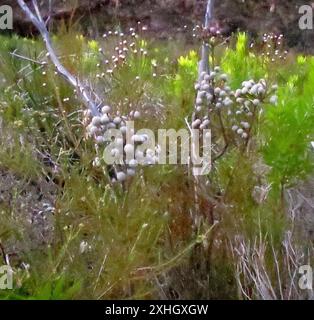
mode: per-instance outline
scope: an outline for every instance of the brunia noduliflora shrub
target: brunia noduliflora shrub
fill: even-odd
[[[228,241],[239,234],[246,238],[246,232],[241,224],[246,218],[250,225],[257,225],[247,218],[261,210],[261,221],[268,220],[266,202],[272,207],[278,202],[263,196],[259,201],[252,201],[251,193],[253,188],[258,186],[260,179],[250,179],[254,174],[251,168],[260,156],[256,151],[260,137],[257,133],[259,121],[265,113],[264,106],[278,103],[277,108],[267,108],[275,111],[281,107],[283,93],[279,89],[279,100],[277,96],[277,86],[272,86],[272,74],[265,72],[255,73],[259,68],[259,56],[254,54],[241,57],[241,43],[245,49],[244,41],[238,41],[239,50],[225,54],[220,64],[215,61],[215,55],[206,58],[211,66],[210,70],[202,70],[195,85],[196,96],[194,101],[193,83],[196,78],[191,70],[196,70],[195,56],[187,57],[186,65],[182,62],[186,77],[176,78],[179,99],[182,99],[182,91],[187,92],[189,111],[195,101],[194,116],[190,127],[201,131],[211,129],[213,145],[213,162],[217,171],[204,178],[200,178],[197,190],[199,207],[195,214],[205,217],[202,225],[195,222],[199,234],[219,219],[221,231],[227,233]],[[140,239],[137,226],[144,222],[139,231],[148,230],[147,221],[152,224],[153,219],[163,214],[174,221],[168,236],[173,237],[175,245],[186,244],[196,234],[189,231],[194,227],[190,217],[194,204],[193,191],[185,170],[179,180],[177,174],[180,170],[174,169],[172,174],[159,168],[154,168],[146,175],[148,183],[144,186],[137,181],[128,187],[128,192],[122,192],[124,201],[111,201],[111,186],[94,180],[87,173],[86,189],[76,187],[83,181],[81,175],[71,174],[73,189],[69,191],[69,184],[62,190],[69,198],[62,198],[65,216],[70,213],[71,224],[76,221],[78,213],[90,223],[91,237],[78,242],[80,255],[95,254],[91,259],[97,267],[99,252],[106,252],[109,244],[108,254],[110,266],[100,277],[106,277],[105,287],[109,286],[113,273],[128,274],[119,267],[122,252],[124,257],[132,257],[127,262],[136,260],[132,254],[137,251],[127,245],[132,242],[129,232],[129,226],[133,219],[139,219],[133,222],[135,244],[141,244],[146,234]],[[130,106],[129,91],[124,96],[120,94],[116,100],[110,98],[106,101],[97,101],[97,111],[95,115],[89,108],[84,113],[84,124],[87,140],[92,142],[97,154],[94,164],[110,176],[110,181],[123,182],[134,175],[139,165],[138,157],[151,156],[147,164],[154,164],[156,159],[153,150],[148,150],[144,154],[140,149],[147,140],[147,136],[131,131],[127,142],[127,121],[142,121],[145,116],[144,110],[137,103]],[[128,53],[146,56],[145,48],[136,48],[133,39],[129,42],[121,33],[109,31],[103,38],[108,38],[115,34],[120,40],[114,49],[115,53],[109,56],[98,45],[96,41],[88,42],[95,54],[84,57],[86,64],[99,87],[103,84],[110,96],[111,86],[119,73],[119,68],[128,64]],[[211,276],[208,271],[208,265],[214,270],[215,258],[211,257],[214,250],[221,256],[222,250],[228,251],[223,244],[224,236],[215,234],[211,237],[201,237],[196,246],[188,244],[188,250],[183,249],[184,254],[192,252],[191,264],[187,263],[186,275],[191,275],[191,284],[196,284],[197,290],[203,287],[207,294],[208,288],[217,282],[208,280]],[[122,161],[108,166],[103,158],[104,152],[111,140],[106,136],[110,129],[115,129],[121,133],[110,153],[113,157],[118,156]],[[212,27],[210,37],[206,36],[205,42],[214,51],[220,31]],[[138,263],[126,268],[133,277],[134,271],[142,272],[142,267],[152,265],[157,259]],[[178,272],[180,276],[179,282],[172,274],[162,285],[172,290],[174,285],[167,286],[170,277],[176,283],[180,283],[187,279]],[[217,280],[226,285],[221,266],[217,264]],[[226,229],[222,216],[232,216],[232,228]],[[105,244],[99,244],[99,251],[94,250],[97,244],[96,235]],[[156,194],[163,204],[153,205]],[[131,74],[133,82],[139,81],[140,76]],[[108,192],[107,197],[102,199],[104,185]],[[173,122],[177,121],[183,113],[176,113]],[[187,290],[194,299],[196,295],[194,290]],[[173,235],[174,226],[178,229],[176,239]],[[174,259],[173,267],[180,266],[178,260]],[[128,215],[128,222],[125,228],[125,210]],[[176,94],[175,90],[167,88],[172,96]],[[140,193],[147,197],[147,201],[139,198]],[[116,230],[106,226],[123,226]],[[133,198],[127,198],[127,194],[133,191]],[[151,248],[153,241],[147,241],[147,247]],[[206,264],[202,274],[200,263]],[[135,30],[131,30],[131,37],[136,37]],[[186,79],[190,80],[188,88],[184,84]],[[99,217],[93,225],[93,215]],[[139,217],[144,211],[148,213],[143,218]],[[156,237],[156,244],[159,239],[160,228]],[[282,112],[287,115],[287,104]],[[126,155],[131,155],[131,159],[126,162]],[[139,249],[139,253],[143,256],[148,255]],[[158,261],[160,263],[160,249],[158,248]],[[273,128],[283,128],[280,123]],[[235,181],[234,185],[229,183],[233,177]],[[235,83],[234,78],[238,76],[239,82]],[[119,102],[128,98],[124,105]],[[173,219],[177,215],[182,221]],[[277,55],[280,60],[281,54],[279,50]],[[180,70],[176,70],[176,75],[180,75]],[[123,213],[119,219],[118,211]],[[182,232],[182,226],[188,230]],[[163,258],[169,258],[166,252]],[[278,137],[271,141],[278,142]],[[270,186],[267,180],[264,185]],[[161,274],[158,268],[158,279]],[[130,209],[131,203],[135,209]],[[116,254],[116,260],[111,258]],[[269,57],[266,52],[265,59]],[[120,85],[117,80],[116,87]],[[285,117],[282,122],[287,122]],[[121,238],[121,243],[116,241]]]
[[[224,154],[230,146],[246,147],[254,134],[254,127],[258,122],[260,114],[264,105],[268,104],[277,105],[278,100],[277,93],[278,86],[268,84],[264,77],[258,80],[250,79],[243,81],[239,88],[233,89],[228,74],[224,73],[220,66],[215,66],[215,49],[224,41],[219,26],[211,21],[207,27],[202,29],[198,25],[194,30],[194,36],[202,40],[202,56],[199,65],[199,71],[198,80],[195,85],[196,95],[194,111],[191,128],[203,130],[209,128],[212,130],[212,139],[213,153],[212,158],[213,162]],[[270,57],[272,51],[277,59],[286,59],[287,51],[283,51],[283,36],[264,35],[263,42],[267,52],[266,57]],[[244,54],[246,42],[246,37],[240,34],[237,45]],[[220,147],[222,139],[224,144]],[[216,145],[220,146],[217,151]],[[273,57],[271,62],[275,61]]]
[[[227,119],[226,129],[229,133],[233,133],[232,138],[236,144],[240,145],[243,142],[247,142],[250,137],[251,129],[262,105],[269,102],[275,106],[277,102],[277,97],[275,94],[276,86],[268,86],[265,79],[260,79],[259,81],[249,80],[243,82],[240,89],[232,90],[228,84],[228,76],[221,72],[220,67],[216,66],[213,71],[209,73],[203,72],[200,79],[195,86],[197,93],[195,108],[196,117],[192,125],[193,128],[197,128],[204,129],[209,127],[211,121],[210,119],[213,114],[220,116],[222,112],[226,115]]]
[[[80,96],[88,109],[84,112],[83,121],[87,130],[87,137],[92,139],[96,144],[96,149],[98,156],[94,162],[95,166],[104,166],[108,172],[112,182],[123,182],[128,177],[135,176],[135,170],[139,163],[146,165],[150,165],[156,163],[155,151],[150,149],[142,151],[137,150],[137,147],[142,144],[148,139],[147,135],[143,135],[135,134],[134,129],[128,130],[126,123],[128,121],[134,121],[141,118],[141,112],[138,110],[131,111],[128,115],[124,115],[119,111],[114,112],[110,106],[104,104],[102,99],[91,89],[78,79],[73,76],[61,63],[53,48],[47,28],[39,12],[37,1],[34,1],[33,4],[36,15],[33,13],[23,0],[19,0],[19,5],[37,28],[45,41],[48,52],[47,55],[56,67],[56,72],[63,76],[75,89],[76,97]],[[113,35],[119,37],[119,43],[114,49],[115,54],[110,59],[106,59],[103,49],[99,48],[96,41],[92,41],[88,44],[92,50],[97,50],[104,58],[103,62],[106,67],[106,72],[96,75],[96,79],[101,79],[108,80],[107,75],[111,81],[114,70],[126,64],[127,55],[129,51],[135,54],[140,54],[145,57],[148,51],[141,47],[138,52],[135,41],[128,43],[124,33],[117,31],[113,32],[109,30],[108,34],[104,34],[103,38]],[[115,140],[116,147],[109,151],[112,157],[119,160],[113,163],[109,166],[103,162],[108,155],[100,155],[103,146],[108,146],[111,136],[111,129],[118,129],[121,135]],[[131,38],[135,39],[138,37],[134,28],[130,28]],[[139,80],[140,76],[136,76],[135,80]],[[102,67],[99,62],[96,67]],[[153,72],[153,78],[157,74]],[[145,30],[144,26],[141,30]]]

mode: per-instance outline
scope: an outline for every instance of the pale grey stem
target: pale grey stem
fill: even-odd
[[[209,73],[209,57],[210,51],[208,43],[204,42],[203,42],[202,46],[202,50],[201,59],[199,63],[199,79],[203,71],[204,72]],[[213,7],[214,1],[212,0],[208,0],[207,5],[205,16],[205,20],[204,29],[208,29],[213,18]]]
[[[208,43],[204,41],[202,45],[201,59],[198,65],[198,77],[200,81],[202,72],[209,73],[209,59],[210,49]],[[192,173],[194,177],[194,190],[195,206],[195,210],[197,213],[200,212],[200,205],[199,192],[200,188],[201,178],[195,174],[196,170],[193,170]],[[205,18],[205,22],[204,26],[207,30],[213,18],[213,0],[208,0],[207,3]],[[191,130],[191,146],[192,150],[191,151],[192,155],[191,156],[194,160],[196,153],[196,147],[194,141],[195,141],[194,132],[195,131]],[[199,227],[201,222],[196,213],[193,218],[195,226]],[[192,116],[192,123],[196,117],[195,111]]]
[[[211,21],[213,17],[213,0],[208,0],[207,5],[205,17],[205,28],[208,28]]]
[[[99,112],[96,104],[93,99],[87,91],[83,84],[68,71],[61,63],[53,48],[49,33],[46,27],[46,24],[41,16],[39,8],[36,0],[32,0],[33,8],[34,6],[35,13],[32,12],[24,0],[17,0],[18,3],[22,10],[27,16],[38,30],[40,33],[44,41],[51,60],[58,72],[60,74],[74,87],[78,89],[81,96],[84,101],[85,105],[89,108],[94,116],[99,115]]]

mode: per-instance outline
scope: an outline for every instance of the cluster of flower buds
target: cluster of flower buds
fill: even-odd
[[[110,156],[118,160],[114,164],[115,173],[111,175],[112,182],[123,182],[129,177],[133,177],[136,172],[136,168],[140,165],[144,166],[153,165],[158,161],[158,154],[157,150],[138,148],[148,141],[148,136],[145,134],[136,134],[133,126],[129,128],[128,123],[140,119],[141,115],[140,111],[131,111],[128,116],[122,116],[118,114],[113,115],[110,106],[104,106],[101,110],[100,115],[92,117],[89,111],[84,111],[84,123],[88,124],[86,128],[88,137],[94,139],[98,150],[104,150],[110,144],[114,144],[114,147],[110,148]],[[109,140],[106,136],[107,131],[111,129],[115,129],[120,131],[119,138],[117,138],[113,141]],[[94,161],[94,166],[99,167],[106,164],[99,155]]]
[[[228,84],[228,76],[222,72],[220,67],[216,66],[209,74],[204,71],[195,86],[197,93],[195,107],[195,119],[192,125],[194,128],[207,129],[210,123],[209,115],[219,112],[227,115],[230,126],[231,132],[235,133],[237,138],[239,137],[245,140],[249,138],[249,133],[252,125],[253,117],[258,107],[263,103],[277,104],[278,97],[275,93],[277,86],[268,87],[265,78],[255,82],[254,80],[244,81],[239,89],[233,91]]]
[[[222,30],[218,23],[214,22],[207,28],[202,27],[198,25],[196,25],[193,29],[193,38],[195,38],[202,41],[207,44],[213,46],[215,46],[223,41]]]
[[[251,48],[256,47],[256,48],[263,57],[267,58],[271,62],[275,62],[285,60],[287,59],[288,52],[285,48],[284,41],[284,36],[281,34],[278,35],[273,33],[268,33],[270,34],[264,34],[261,43],[259,42],[253,43],[251,44]]]
[[[137,54],[145,57],[149,54],[146,49],[142,47],[137,40],[139,37],[138,33],[135,28],[130,28],[128,32],[124,33],[119,31],[109,31],[103,35],[104,40],[110,39],[110,43],[114,42],[115,43],[113,51],[107,49],[105,54],[102,48],[99,49],[99,53],[102,54],[103,58],[101,62],[97,64],[97,68],[103,68],[105,65],[106,72],[101,73],[97,74],[97,78],[104,78],[107,74],[111,75],[117,67],[124,65],[127,60],[127,56],[130,54]],[[140,30],[146,30],[144,26]],[[111,52],[110,55],[106,53]]]
[[[234,102],[229,98],[232,93],[230,88],[227,84],[228,77],[226,74],[222,73],[220,67],[216,66],[213,71],[209,73],[203,72],[198,82],[196,83],[195,88],[197,91],[197,95],[195,107],[195,110],[197,114],[204,111],[207,112],[213,107],[219,109],[225,106],[230,107]]]

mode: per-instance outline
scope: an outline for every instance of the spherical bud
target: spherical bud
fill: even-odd
[[[205,127],[209,126],[210,122],[210,121],[211,120],[207,119],[203,121],[202,125],[206,126]]]
[[[91,125],[88,130],[90,135],[93,136],[98,132],[98,128],[92,125]]]
[[[198,84],[195,84],[195,89],[197,92],[200,88],[200,84],[196,83]]]
[[[134,154],[134,145],[130,144],[126,144],[124,148],[125,153],[129,155],[130,155]]]
[[[109,124],[108,122],[107,129],[115,129],[116,127],[115,123],[111,122]]]
[[[122,172],[117,172],[116,177],[117,175],[117,180],[120,182],[122,182],[126,180],[126,174],[125,173],[121,171]]]
[[[237,130],[237,134],[242,135],[244,132],[244,130],[240,128],[240,129]]]
[[[221,88],[217,87],[216,89],[215,87],[214,93],[217,95],[219,95],[221,91]]]
[[[204,77],[205,77],[207,73],[203,71],[201,74],[201,78],[204,79]]]
[[[219,94],[219,96],[223,98],[226,97],[226,92],[223,90],[221,90]]]
[[[105,114],[110,112],[111,110],[110,106],[107,106],[107,105],[102,108],[102,113]]]
[[[244,87],[241,91],[241,92],[243,95],[247,94],[249,90],[248,87]]]
[[[255,106],[259,106],[260,104],[260,100],[258,99],[254,99],[253,102],[254,107]]]
[[[120,131],[122,134],[126,134],[127,130],[127,127],[126,126],[122,126],[120,127]]]
[[[97,136],[96,139],[96,143],[99,144],[103,144],[105,141],[103,136]]]
[[[243,128],[248,129],[250,128],[250,124],[247,122],[241,122],[241,126],[242,124]]]
[[[115,141],[116,146],[121,147],[123,146],[124,142],[125,141],[121,138],[117,138]]]
[[[222,103],[218,102],[217,104],[216,102],[216,108],[218,109],[222,108]]]
[[[201,90],[208,91],[210,88],[209,84],[204,84],[201,86]]]
[[[109,123],[110,121],[110,120],[107,114],[105,114],[101,117],[100,121],[101,119],[101,124],[104,124],[102,125]]]
[[[136,168],[138,165],[138,163],[136,159],[131,159],[128,164],[130,168]]]
[[[224,89],[227,93],[230,93],[231,92],[231,88],[229,86],[225,86]]]
[[[92,125],[97,127],[101,125],[101,118],[97,116],[93,117],[92,121]]]
[[[135,111],[133,116],[135,120],[136,119],[139,119],[141,117],[141,113],[139,111]]]
[[[222,70],[221,69],[219,66],[216,66],[214,69],[215,72],[218,73]]]
[[[131,177],[135,176],[136,173],[134,169],[129,169],[131,168],[127,169],[127,175]]]
[[[198,96],[196,97],[201,99],[205,97],[206,93],[206,91],[199,91],[197,95]]]
[[[205,82],[206,81],[210,81],[211,79],[210,75],[206,74],[204,77]]]
[[[138,143],[143,142],[143,139],[141,135],[138,135],[136,134],[131,137],[131,141],[134,143]]]
[[[210,80],[214,80],[216,76],[216,72],[211,72],[210,75]]]
[[[263,86],[259,86],[257,92],[260,96],[261,95],[265,94],[266,91],[264,87]]]
[[[227,107],[229,107],[233,105],[233,102],[228,96],[225,100],[224,98],[223,104]]]
[[[199,106],[203,104],[203,100],[201,98],[197,98],[196,101],[196,105]]]
[[[207,92],[206,97],[207,101],[210,102],[214,99],[213,98],[212,94],[208,93]]]
[[[220,77],[221,80],[226,82],[228,79],[228,78],[227,74],[222,74]]]
[[[253,95],[257,95],[258,93],[258,85],[255,85],[250,89],[249,93]]]
[[[237,98],[240,97],[241,93],[242,95],[242,90],[241,89],[237,89],[235,93],[235,97]]]
[[[113,119],[113,123],[115,123],[117,125],[121,123],[121,118],[120,117],[116,117]]]
[[[201,122],[201,120],[200,119],[196,119],[192,124],[192,128],[195,129],[193,128],[198,128],[200,126]]]
[[[248,137],[248,135],[245,131],[242,135],[243,140],[244,139],[247,139]]]
[[[238,130],[240,128],[236,125],[232,126],[232,131],[234,131],[234,132]]]

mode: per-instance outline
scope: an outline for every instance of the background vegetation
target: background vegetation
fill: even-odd
[[[301,203],[290,200],[302,184],[310,183],[313,172],[314,110],[314,59],[310,56],[286,54],[280,59],[275,46],[268,47],[260,40],[252,47],[247,35],[240,33],[233,36],[227,46],[223,41],[215,46],[215,57],[211,59],[212,67],[219,66],[227,75],[231,91],[241,87],[243,81],[265,79],[270,93],[258,110],[248,145],[231,143],[225,153],[213,163],[213,168],[198,191],[198,206],[195,202],[194,180],[187,167],[164,165],[144,168],[123,185],[111,183],[107,173],[95,163],[97,152],[93,142],[87,138],[84,122],[84,108],[76,93],[55,71],[40,39],[14,36],[0,36],[0,237],[3,259],[14,269],[14,290],[0,291],[2,299],[156,299],[160,298],[185,299],[279,299],[306,298],[309,292],[299,291],[297,267],[312,260],[312,226],[307,219],[298,215]],[[146,39],[139,26],[137,39],[127,31],[124,36],[129,50],[125,61],[111,72],[112,56],[121,41],[120,32],[91,40],[73,29],[61,28],[53,37],[53,43],[64,65],[98,93],[118,112],[141,110],[142,116],[137,125],[155,130],[161,127],[178,129],[186,126],[185,118],[192,115],[196,94],[194,87],[197,80],[198,42],[186,46],[181,42],[163,42]],[[224,120],[226,133],[233,142],[232,125],[226,113]],[[221,146],[222,132],[218,129],[214,136],[215,146]],[[302,198],[312,201],[308,186]],[[213,128],[218,120],[213,116]]]

